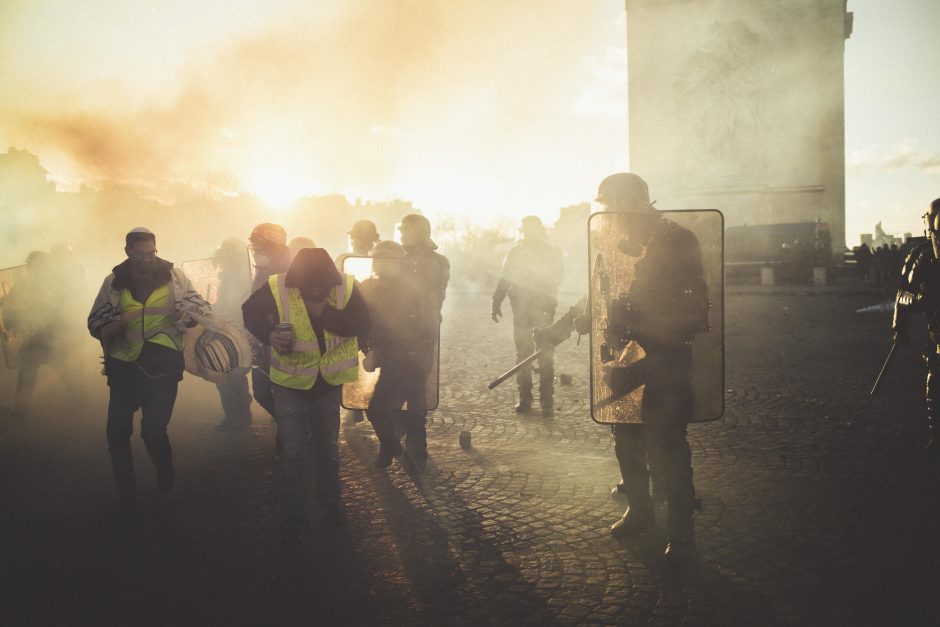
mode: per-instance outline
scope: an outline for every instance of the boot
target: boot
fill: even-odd
[[[379,469],[384,469],[389,467],[393,459],[401,455],[403,451],[401,444],[397,439],[393,439],[388,442],[380,445],[380,449],[377,457],[374,463],[375,467]]]
[[[627,495],[622,481],[612,488],[610,495],[612,499],[619,500],[627,500]]]
[[[550,397],[546,399],[540,399],[541,412],[543,417],[554,417],[554,406],[553,399]]]
[[[651,503],[647,502],[645,505],[638,507],[632,505],[628,507],[623,516],[609,528],[611,536],[620,539],[631,537],[645,533],[653,529],[654,525],[654,518]]]
[[[530,412],[532,407],[532,400],[533,400],[531,391],[525,391],[520,388],[519,395],[519,399],[514,408],[515,412],[521,414]]]

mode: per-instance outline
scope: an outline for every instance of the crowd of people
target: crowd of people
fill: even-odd
[[[157,255],[156,234],[143,226],[130,230],[124,239],[126,259],[105,278],[88,318],[88,332],[101,343],[110,397],[106,432],[121,511],[135,510],[137,485],[130,445],[134,413],[141,410],[140,434],[156,470],[158,492],[169,493],[176,478],[167,430],[184,370],[216,383],[225,416],[217,429],[236,433],[251,426],[251,398],[277,421],[276,445],[281,469],[282,547],[301,546],[312,525],[305,504],[308,447],[315,458],[317,502],[327,522],[340,524],[344,517],[339,477],[338,436],[342,387],[359,379],[361,364],[380,373],[365,413],[382,443],[375,465],[384,469],[397,457],[420,472],[428,461],[427,423],[429,378],[436,365],[441,313],[449,276],[449,261],[435,251],[430,222],[420,214],[408,214],[397,225],[401,243],[380,241],[374,223],[359,220],[349,232],[351,251],[335,259],[306,236],[289,241],[282,225],[267,223],[256,225],[245,242],[235,237],[225,240],[211,260],[211,280],[200,276],[201,295],[185,272]],[[361,282],[343,269],[349,256],[371,259],[371,274]]]
[[[184,271],[157,255],[157,234],[144,227],[131,228],[124,238],[124,260],[104,279],[87,319],[87,331],[100,342],[109,392],[106,432],[120,511],[134,511],[138,488],[130,444],[135,414],[141,410],[140,433],[156,472],[158,492],[170,493],[176,477],[167,429],[185,370],[216,383],[224,415],[219,430],[239,432],[250,427],[252,399],[275,419],[280,474],[281,546],[290,551],[303,546],[313,523],[304,501],[308,490],[306,455],[315,457],[317,503],[325,524],[344,524],[344,509],[339,469],[338,435],[344,387],[371,380],[362,410],[380,441],[374,465],[383,470],[396,460],[413,472],[424,471],[429,459],[427,418],[437,399],[440,324],[451,269],[447,258],[437,252],[430,221],[420,214],[407,214],[397,224],[399,242],[381,240],[374,224],[358,220],[349,232],[350,251],[334,258],[307,236],[289,240],[282,225],[259,223],[245,240],[226,238],[212,260],[214,283],[202,295]],[[692,340],[708,330],[709,295],[697,236],[653,207],[645,181],[632,173],[618,173],[602,180],[596,200],[612,217],[608,225],[616,232],[607,252],[593,260],[592,280],[606,281],[603,315],[598,316],[597,298],[584,298],[556,319],[557,291],[564,271],[561,252],[546,242],[542,221],[531,215],[521,221],[519,242],[508,252],[491,303],[490,318],[499,323],[505,298],[510,300],[517,357],[528,365],[518,368],[516,413],[528,413],[534,405],[532,361],[539,363],[538,401],[543,417],[554,414],[553,348],[574,332],[598,334],[600,381],[613,403],[642,391],[636,406],[637,421],[620,415],[610,423],[622,480],[613,493],[627,498],[630,507],[610,528],[617,539],[646,533],[653,528],[652,484],[662,490],[668,505],[666,561],[684,563],[694,557],[692,465],[685,429],[694,414]],[[25,415],[40,364],[55,365],[51,349],[67,313],[43,300],[54,292],[55,259],[49,253],[32,253],[20,280],[2,294],[2,329],[8,366],[19,368],[15,415]],[[925,281],[908,282],[896,326],[899,339],[905,338],[906,312],[924,306],[917,294],[935,277],[936,250],[923,244],[907,262]],[[632,284],[614,294],[605,268],[631,267]],[[888,251],[873,254],[884,282],[898,260]],[[347,264],[351,257],[368,261],[368,272],[355,274]],[[6,346],[19,337],[18,361],[14,363]],[[641,381],[634,380],[630,367],[642,363]],[[930,235],[940,234],[940,218],[931,220]],[[861,268],[865,250],[856,250]],[[928,403],[933,398],[928,377]]]
[[[905,250],[895,244],[890,245],[886,244],[872,248],[864,242],[852,249],[857,268],[858,276],[862,282],[875,287],[883,287],[893,292],[897,287],[897,280],[906,255]]]

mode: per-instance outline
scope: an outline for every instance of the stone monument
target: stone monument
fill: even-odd
[[[845,249],[844,45],[852,30],[852,14],[846,11],[846,0],[627,0],[629,118],[631,170],[646,178],[660,209],[718,208],[725,214],[726,226],[821,221],[829,224],[833,250]]]

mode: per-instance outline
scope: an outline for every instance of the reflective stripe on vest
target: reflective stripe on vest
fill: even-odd
[[[321,355],[318,342],[307,312],[306,306],[298,289],[285,287],[286,273],[269,277],[269,284],[276,302],[280,321],[290,323],[293,329],[294,341],[291,352],[285,355],[275,350],[271,350],[271,365],[269,375],[272,382],[292,389],[311,389],[315,383],[318,375],[322,375],[325,381],[333,386],[358,380],[358,341],[356,337],[345,337],[323,330],[326,351]],[[342,274],[343,283],[330,290],[326,303],[341,310],[347,305],[352,293],[354,278],[350,275]]]
[[[154,290],[143,305],[134,299],[129,289],[125,288],[121,291],[119,299],[119,308],[121,319],[127,326],[124,336],[110,343],[107,355],[123,361],[132,362],[138,358],[146,341],[180,351],[182,350],[182,336],[174,321],[176,312],[172,280]]]

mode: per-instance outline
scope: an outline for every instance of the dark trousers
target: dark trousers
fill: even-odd
[[[218,390],[223,409],[225,415],[224,422],[234,427],[245,427],[251,424],[251,414],[250,410],[251,396],[249,392],[248,376],[249,372],[247,368],[236,368],[228,374],[226,381],[216,386]]]
[[[14,413],[21,415],[25,414],[29,411],[38,379],[38,372],[41,365],[52,363],[52,345],[39,338],[28,338],[24,344],[20,352],[17,380],[14,402]],[[60,368],[59,372],[65,380],[65,368]]]
[[[316,495],[318,504],[325,509],[340,508],[339,452],[338,448],[339,418],[342,387],[338,385],[313,396],[309,391],[295,390],[274,384],[272,388],[276,410],[277,432],[277,441],[281,462],[281,503],[282,521],[284,525],[308,527],[310,523],[306,508],[307,480],[306,462],[308,429],[312,435],[314,462],[316,473]]]
[[[158,477],[172,472],[171,448],[167,432],[167,428],[177,396],[178,381],[171,377],[152,377],[130,364],[120,375],[109,377],[110,397],[108,412],[107,437],[114,475],[119,493],[122,497],[133,497],[136,493],[136,481],[130,439],[133,433],[133,420],[135,412],[140,408],[142,415],[140,431],[148,453],[157,470]]]
[[[535,346],[532,333],[534,327],[544,328],[551,325],[554,317],[552,312],[529,305],[513,303],[513,325],[517,362],[524,360],[535,352]],[[539,369],[539,397],[541,403],[551,403],[553,398],[554,384],[554,348],[548,348],[543,351],[538,359]],[[533,384],[531,363],[519,370],[517,374],[517,383],[520,399],[531,402]]]
[[[623,481],[623,490],[626,494],[631,508],[637,509],[641,513],[652,513],[652,500],[650,494],[650,483],[651,475],[657,490],[662,490],[668,502],[668,527],[671,536],[691,536],[695,495],[692,477],[691,454],[686,437],[686,426],[682,424],[659,423],[650,425],[644,424],[614,424],[615,451]]]
[[[623,480],[623,487],[632,508],[652,510],[649,484],[651,477],[655,491],[662,491],[668,502],[668,525],[670,536],[676,539],[692,539],[692,517],[695,500],[690,449],[686,438],[688,419],[692,411],[691,378],[691,349],[685,345],[668,348],[648,347],[646,362],[646,383],[640,409],[642,424],[614,424],[615,450]]]
[[[251,380],[253,396],[257,403],[273,417],[275,413],[274,396],[272,390],[272,385],[269,376],[269,366],[262,367],[254,366],[251,371]]]
[[[427,414],[427,374],[415,360],[402,359],[386,362],[381,366],[379,378],[369,404],[367,415],[382,445],[397,449],[396,443],[403,433],[406,437],[406,442],[409,449],[421,455],[426,454],[427,448],[426,420]],[[407,402],[407,409],[402,412],[402,407]]]

